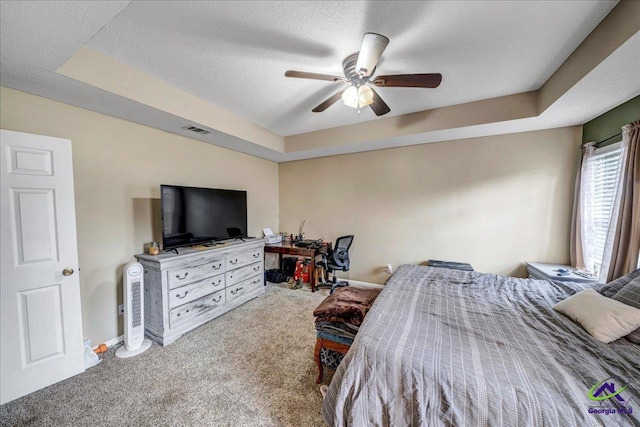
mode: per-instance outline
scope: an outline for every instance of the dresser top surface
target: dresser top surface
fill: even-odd
[[[264,239],[260,238],[256,238],[245,241],[229,240],[217,243],[215,246],[207,246],[185,247],[164,251],[157,255],[152,255],[144,253],[135,256],[142,261],[148,261],[160,263],[170,261],[179,260],[183,258],[190,258],[197,254],[204,255],[217,254],[221,254],[238,250],[248,250],[255,248],[264,247],[265,243]]]

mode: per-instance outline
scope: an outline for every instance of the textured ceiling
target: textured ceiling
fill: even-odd
[[[289,69],[341,75],[343,58],[359,50],[364,32],[377,32],[391,39],[377,70],[378,74],[438,72],[443,74],[443,82],[438,89],[384,88],[377,90],[391,108],[391,116],[538,89],[614,6],[614,2],[593,1],[431,2],[173,2],[132,2],[87,43],[89,47],[241,116],[280,135],[286,136],[375,119],[373,112],[368,108],[358,117],[354,110],[337,102],[324,113],[311,113],[313,108],[345,84],[285,78],[283,73]]]
[[[338,102],[321,114],[310,110],[345,84],[286,78],[284,73],[287,69],[341,75],[342,59],[359,49],[364,32],[377,32],[391,39],[375,74],[422,73],[442,72],[444,81],[437,89],[401,88],[381,88],[377,90],[392,110],[384,118],[536,90],[542,86],[616,5],[617,1],[441,1],[427,2],[377,1],[323,2],[305,1],[215,1],[150,1],[0,2],[0,84],[177,133],[181,121],[161,111],[55,73],[58,68],[84,46],[284,137],[380,119],[367,108],[360,114]],[[603,108],[638,94],[639,83],[620,85],[610,81],[612,95],[598,106],[588,106],[598,100],[598,96],[584,96],[601,83],[593,76],[582,83],[583,91],[564,98],[553,109],[556,119],[551,118],[513,130],[583,123],[601,113]],[[214,143],[276,160],[305,158],[304,153],[289,157],[255,151],[234,140]],[[630,48],[632,72],[638,57],[636,40]],[[335,154],[332,150],[318,150],[318,155]],[[471,131],[459,135],[474,136]],[[363,144],[356,151],[368,148]]]

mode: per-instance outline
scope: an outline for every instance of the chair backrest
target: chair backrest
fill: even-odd
[[[343,271],[349,271],[349,256],[348,252],[354,238],[354,235],[348,235],[337,238],[337,239],[329,260],[330,267],[334,269],[339,269]]]

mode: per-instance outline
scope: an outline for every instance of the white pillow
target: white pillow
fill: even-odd
[[[602,295],[593,289],[589,288],[577,293],[553,306],[553,309],[578,322],[591,336],[600,341],[608,343],[618,339],[630,333],[640,327],[640,309],[630,306]]]

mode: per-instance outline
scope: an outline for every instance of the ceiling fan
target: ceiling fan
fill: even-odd
[[[382,54],[389,42],[387,37],[374,33],[365,33],[360,51],[349,55],[343,62],[344,77],[333,76],[329,75],[289,70],[284,73],[286,77],[321,80],[345,83],[350,83],[349,87],[339,91],[328,98],[311,111],[321,113],[340,99],[348,106],[356,108],[359,114],[361,107],[369,106],[378,117],[391,111],[388,106],[370,85],[372,84],[378,87],[398,87],[437,88],[441,82],[443,76],[439,73],[425,74],[408,74],[373,76],[377,65]]]

